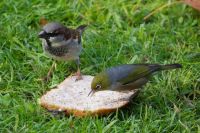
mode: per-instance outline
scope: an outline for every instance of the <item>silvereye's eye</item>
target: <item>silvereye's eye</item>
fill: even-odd
[[[101,89],[101,85],[97,84],[96,86],[96,90],[97,90]]]

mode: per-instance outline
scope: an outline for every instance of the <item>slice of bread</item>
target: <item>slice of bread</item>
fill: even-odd
[[[83,80],[75,81],[75,77],[73,76],[66,79],[55,88],[49,91],[45,94],[39,99],[39,104],[49,110],[54,111],[64,111],[68,114],[72,114],[76,116],[98,115],[102,115],[107,114],[120,108],[128,104],[131,98],[135,96],[137,94],[138,90],[125,91],[121,92],[115,91],[100,91],[93,94],[95,95],[89,96],[88,95],[91,90],[91,89],[90,85],[93,78],[92,76],[83,76]]]

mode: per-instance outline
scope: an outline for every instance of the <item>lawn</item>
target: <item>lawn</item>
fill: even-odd
[[[0,132],[4,133],[9,132],[33,132],[37,133],[52,132],[136,132],[200,132],[200,63],[199,59],[200,47],[200,12],[184,4],[174,4],[157,12],[145,20],[143,18],[156,8],[171,1],[161,0],[120,0],[116,1],[86,0],[59,0],[55,1],[43,0],[1,0],[0,3]],[[46,75],[53,61],[43,53],[41,42],[37,35],[41,28],[38,21],[43,17],[50,21],[57,21],[73,28],[83,24],[90,24],[85,32],[82,39],[84,50],[81,55],[81,69],[84,74],[89,75],[94,75],[108,67],[121,64],[142,63],[158,63],[162,64],[173,63],[182,63],[183,69],[175,70],[169,72],[165,71],[158,74],[144,87],[139,95],[133,99],[129,106],[107,116],[78,118],[73,116],[54,115],[38,105],[38,99],[47,91],[58,84],[71,74],[76,71],[76,65],[72,62],[58,62],[52,78],[49,82],[45,83],[37,80]]]

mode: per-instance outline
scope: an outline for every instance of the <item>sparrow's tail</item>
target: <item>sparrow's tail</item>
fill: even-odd
[[[82,33],[88,25],[81,25],[75,29],[78,30],[82,35]]]
[[[182,68],[182,65],[180,64],[169,64],[167,65],[163,65],[161,66],[161,70],[167,70],[171,69]]]

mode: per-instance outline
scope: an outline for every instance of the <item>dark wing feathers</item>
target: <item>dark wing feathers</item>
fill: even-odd
[[[138,64],[136,65],[122,65],[108,69],[107,71],[110,77],[112,83],[113,82],[119,82],[123,85],[125,85],[135,81],[141,78],[146,77],[147,77],[152,73],[156,71],[160,70],[160,65],[154,64],[156,65],[142,64]]]
[[[122,85],[125,85],[135,81],[142,78],[147,77],[154,72],[157,71],[158,67],[153,67],[151,68],[147,66],[141,66],[139,67],[138,67],[134,70],[132,71],[134,72],[130,72],[129,75],[125,78],[119,80],[118,82],[122,83]]]
[[[72,29],[68,28],[64,27],[66,28],[60,28],[55,31],[55,33],[62,34],[64,34],[65,40],[74,39],[78,39],[78,42],[80,42],[81,38],[81,36],[79,32],[79,31]]]

